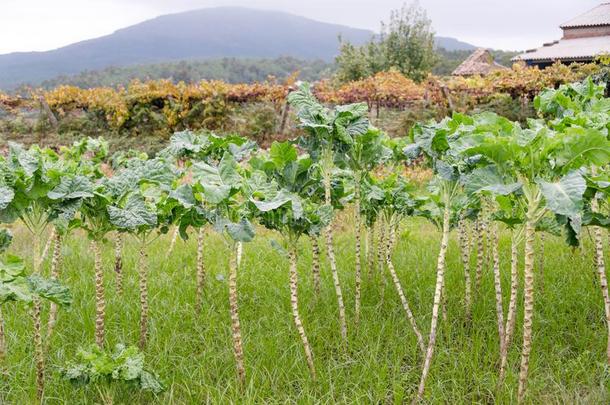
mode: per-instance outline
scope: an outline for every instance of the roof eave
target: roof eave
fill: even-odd
[[[538,62],[555,62],[559,61],[564,62],[580,62],[594,59],[598,55],[592,55],[590,56],[568,57],[546,58],[520,58],[516,57],[510,60],[516,62],[520,61],[529,62],[527,61]]]
[[[610,26],[610,24],[609,24],[603,23],[605,24],[588,24],[568,25],[561,25],[558,27],[562,29],[571,28],[580,28],[597,27]]]

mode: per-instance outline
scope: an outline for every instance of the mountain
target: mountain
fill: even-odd
[[[331,60],[338,52],[338,35],[355,44],[363,44],[373,35],[371,31],[322,22],[282,12],[258,10],[238,7],[217,7],[161,16],[117,31],[107,36],[80,42],[54,50],[43,52],[23,52],[0,55],[0,88],[13,88],[22,83],[36,83],[61,75],[71,75],[87,70],[103,69],[109,66],[123,66],[183,60],[228,57],[271,58],[287,55],[299,58]]]
[[[282,12],[261,10],[238,7],[217,7],[165,15],[119,30],[109,35],[84,41],[46,52],[23,52],[0,55],[0,89],[13,89],[23,84],[38,85],[46,80],[58,80],[85,72],[98,72],[111,67],[121,68],[181,61],[197,61],[230,58],[270,59],[285,56],[307,60],[332,61],[338,52],[338,35],[357,45],[364,43],[374,35],[372,31],[322,22]],[[437,47],[449,50],[474,50],[475,46],[447,37],[436,37]],[[226,73],[215,73],[214,77],[222,77]],[[272,72],[258,74],[264,77]],[[173,71],[169,76],[176,76]]]
[[[437,48],[443,48],[448,51],[473,51],[478,48],[474,45],[464,42],[458,40],[458,39],[450,37],[443,37],[437,36],[435,39],[435,44]]]

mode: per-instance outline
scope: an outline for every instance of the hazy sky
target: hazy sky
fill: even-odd
[[[244,6],[256,8],[281,10],[318,20],[377,30],[381,20],[387,19],[390,10],[398,8],[403,4],[402,0],[196,0],[0,0],[0,54],[17,51],[49,50],[82,40],[109,34],[118,29],[159,15],[191,9],[216,6]],[[475,45],[501,49],[520,50],[540,46],[543,42],[560,38],[559,24],[599,4],[602,0],[419,0],[420,5],[426,9],[438,35],[451,36]]]

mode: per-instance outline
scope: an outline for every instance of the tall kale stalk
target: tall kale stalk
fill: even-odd
[[[241,386],[245,386],[246,380],[246,375],[244,363],[244,354],[239,314],[237,277],[239,268],[237,262],[237,244],[233,243],[231,247],[231,251],[229,255],[229,275],[228,279],[229,283],[229,298],[231,325],[233,348],[236,363],[236,367],[238,380]]]
[[[118,295],[122,295],[123,291],[123,252],[124,238],[124,234],[120,232],[116,233],[115,241],[114,254],[115,256],[114,269],[116,280],[116,290]]]
[[[310,237],[312,249],[312,273],[314,289],[316,296],[319,296],[320,292],[320,254],[319,239],[319,235],[314,235]]]
[[[431,323],[429,336],[418,389],[414,402],[422,400],[425,389],[425,383],[429,372],[436,343],[438,323],[439,310],[442,298],[442,292],[444,284],[446,256],[449,238],[450,228],[450,203],[455,190],[450,184],[443,183],[441,195],[443,196],[442,200],[444,204],[443,213],[441,242],[437,260],[435,293],[433,302]]]
[[[58,280],[60,276],[60,272],[62,259],[61,248],[62,250],[62,241],[63,241],[61,233],[55,230],[53,245],[53,253],[52,257],[50,273],[51,273],[51,278]],[[47,333],[46,337],[48,346],[54,329],[57,322],[58,311],[58,307],[56,303],[51,302],[49,312],[49,317],[47,325]]]
[[[467,322],[470,322],[471,318],[472,302],[472,285],[470,271],[470,241],[467,229],[466,220],[461,218],[458,224],[458,240],[460,252],[460,257],[464,273],[464,280],[465,290],[464,297],[465,317]]]
[[[205,266],[203,254],[205,233],[205,228],[201,227],[198,232],[197,243],[196,271],[196,313],[201,313],[203,302],[203,293],[205,281]]]
[[[301,236],[306,235],[313,239],[330,222],[332,207],[319,201],[313,201],[306,197],[319,186],[319,179],[315,178],[318,171],[308,156],[298,157],[296,149],[292,144],[274,142],[271,147],[269,159],[262,157],[251,161],[252,173],[247,187],[249,198],[250,210],[266,228],[278,231],[283,238],[284,247],[276,246],[288,259],[289,274],[290,303],[295,327],[301,340],[306,362],[313,380],[317,378],[313,352],[303,325],[299,308],[297,258],[298,242]]]

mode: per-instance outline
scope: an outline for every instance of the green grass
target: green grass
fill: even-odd
[[[309,241],[302,240],[299,261],[301,312],[314,352],[319,381],[311,382],[300,342],[293,324],[289,305],[288,262],[270,247],[269,240],[278,236],[261,229],[255,241],[245,246],[243,265],[239,275],[240,305],[248,384],[242,391],[236,382],[230,331],[227,278],[228,252],[220,238],[211,232],[206,240],[205,259],[207,275],[203,313],[195,316],[195,238],[178,243],[173,257],[166,257],[169,237],[160,238],[150,249],[150,339],[146,354],[146,363],[159,373],[169,389],[161,396],[135,392],[124,386],[99,386],[75,387],[61,379],[57,369],[73,357],[78,348],[94,342],[94,290],[93,261],[88,242],[82,234],[72,235],[64,248],[63,280],[74,289],[75,302],[71,309],[61,312],[47,360],[46,404],[141,403],[178,404],[217,403],[406,403],[412,398],[419,380],[421,359],[415,339],[388,275],[371,278],[364,276],[361,326],[354,327],[353,232],[337,225],[336,250],[347,309],[350,345],[345,351],[341,344],[336,301],[328,267],[323,259],[321,295],[316,299],[311,281]],[[543,277],[537,268],[533,353],[531,358],[528,403],[609,403],[610,376],[605,361],[606,331],[601,294],[595,280],[588,236],[583,251],[567,249],[560,239],[546,237]],[[426,400],[432,403],[515,403],[521,334],[521,306],[505,384],[497,391],[498,345],[491,270],[485,270],[482,287],[475,297],[472,325],[464,324],[462,272],[454,233],[449,248],[446,288],[447,292],[448,321],[440,324],[437,348],[426,390]],[[430,322],[439,234],[423,221],[405,221],[405,234],[394,254],[395,265],[422,332],[427,336]],[[0,386],[3,403],[26,404],[35,403],[32,321],[26,309],[10,304],[4,309],[8,339],[7,375]],[[137,344],[139,306],[134,241],[128,240],[125,253],[125,296],[115,295],[112,242],[105,245],[107,309],[106,329],[109,348],[118,342]],[[508,233],[503,233],[501,243],[504,296],[508,298],[510,240]],[[23,230],[17,229],[13,251],[27,257],[32,242]]]

